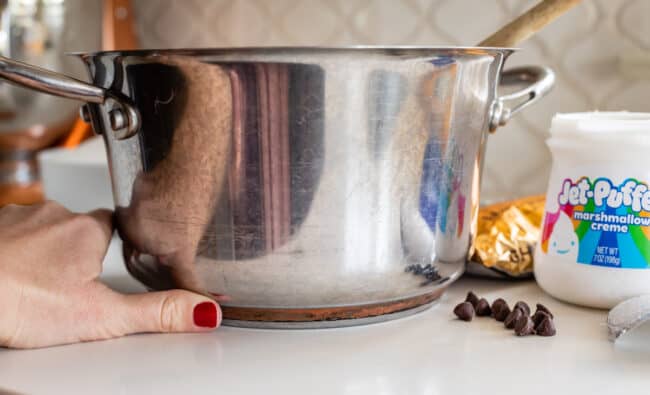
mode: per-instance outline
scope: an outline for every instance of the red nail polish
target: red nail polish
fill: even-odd
[[[210,302],[204,302],[199,304],[194,307],[193,316],[194,322],[196,326],[203,327],[213,328],[217,326],[217,309],[215,304]]]

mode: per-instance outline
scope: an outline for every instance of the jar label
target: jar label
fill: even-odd
[[[578,263],[619,268],[634,268],[641,269],[650,268],[650,191],[645,183],[629,178],[617,185],[607,178],[599,178],[591,180],[585,176],[574,181],[564,178],[557,199],[559,209],[555,212],[546,212],[541,236],[541,250],[548,255],[562,257]],[[548,195],[547,199],[554,198]]]

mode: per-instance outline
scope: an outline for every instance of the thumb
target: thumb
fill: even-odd
[[[149,332],[200,332],[212,330],[220,325],[222,317],[221,309],[216,302],[204,296],[183,290],[172,290],[166,291],[127,295],[122,295],[124,316],[122,322],[122,332],[126,334]]]

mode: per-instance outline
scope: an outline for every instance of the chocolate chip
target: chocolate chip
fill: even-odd
[[[527,315],[522,314],[516,322],[514,329],[517,336],[523,336],[530,335],[535,333],[534,324],[531,318]]]
[[[496,316],[499,311],[504,305],[507,306],[507,304],[505,300],[501,298],[499,298],[494,301],[493,302],[491,306],[491,313],[492,317],[496,317]]]
[[[520,308],[525,314],[526,315],[530,315],[531,311],[530,308],[527,303],[526,303],[522,301],[518,301],[515,305],[513,309]]]
[[[555,326],[553,320],[553,315],[543,304],[536,304],[536,312],[530,317],[530,308],[528,304],[522,301],[518,301],[511,310],[506,301],[502,298],[498,298],[490,305],[485,298],[479,298],[471,290],[467,295],[465,301],[457,305],[454,309],[454,313],[460,320],[467,321],[472,321],[475,314],[478,316],[486,316],[490,315],[498,321],[503,322],[505,327],[509,329],[514,329],[516,336],[525,336],[537,333],[540,336],[554,336],[556,332]],[[425,267],[419,269],[423,271],[431,270],[431,268]],[[415,269],[414,272],[419,270]]]
[[[462,302],[456,306],[454,310],[454,314],[461,320],[466,321],[470,321],[473,319],[474,313],[474,309],[471,303],[467,302]]]
[[[515,307],[512,311],[506,318],[504,322],[505,327],[508,329],[512,329],[514,328],[517,321],[521,316],[526,315],[528,315],[519,307]]]
[[[552,318],[554,318],[554,316],[550,311],[550,310],[543,305],[538,303],[537,305],[536,303],[536,312],[538,311],[542,311],[548,314]]]
[[[552,319],[552,318],[549,314],[544,311],[538,309],[532,317],[532,319],[536,328],[545,318]]]
[[[465,301],[471,303],[475,309],[479,301],[479,299],[471,290],[467,295]]]
[[[556,334],[556,330],[552,319],[547,318],[543,318],[545,319],[535,328],[537,335],[542,336],[553,336]]]
[[[511,312],[511,311],[507,303],[504,303],[494,316],[495,319],[500,322],[503,322]]]
[[[479,316],[490,316],[492,312],[492,311],[488,302],[485,298],[481,298],[478,302],[475,307],[476,315]]]

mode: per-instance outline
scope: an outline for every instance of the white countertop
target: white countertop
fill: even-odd
[[[650,382],[650,349],[631,342],[625,347],[608,342],[604,323],[607,313],[563,304],[547,296],[532,282],[510,283],[471,279],[464,279],[453,285],[437,306],[422,313],[396,321],[360,327],[319,330],[257,330],[223,327],[211,334],[139,335],[115,340],[26,351],[0,349],[0,393],[39,394],[199,394],[370,394],[374,395],[413,394],[539,394],[558,393],[583,394],[647,393]],[[469,289],[491,300],[502,296],[511,304],[521,299],[533,304],[541,301],[555,313],[558,335],[551,338],[535,337],[518,338],[493,319],[481,318],[468,323],[455,320],[451,312],[455,304],[463,298]],[[110,285],[122,290],[134,291],[142,288],[124,272],[115,243],[111,248],[103,276]]]

